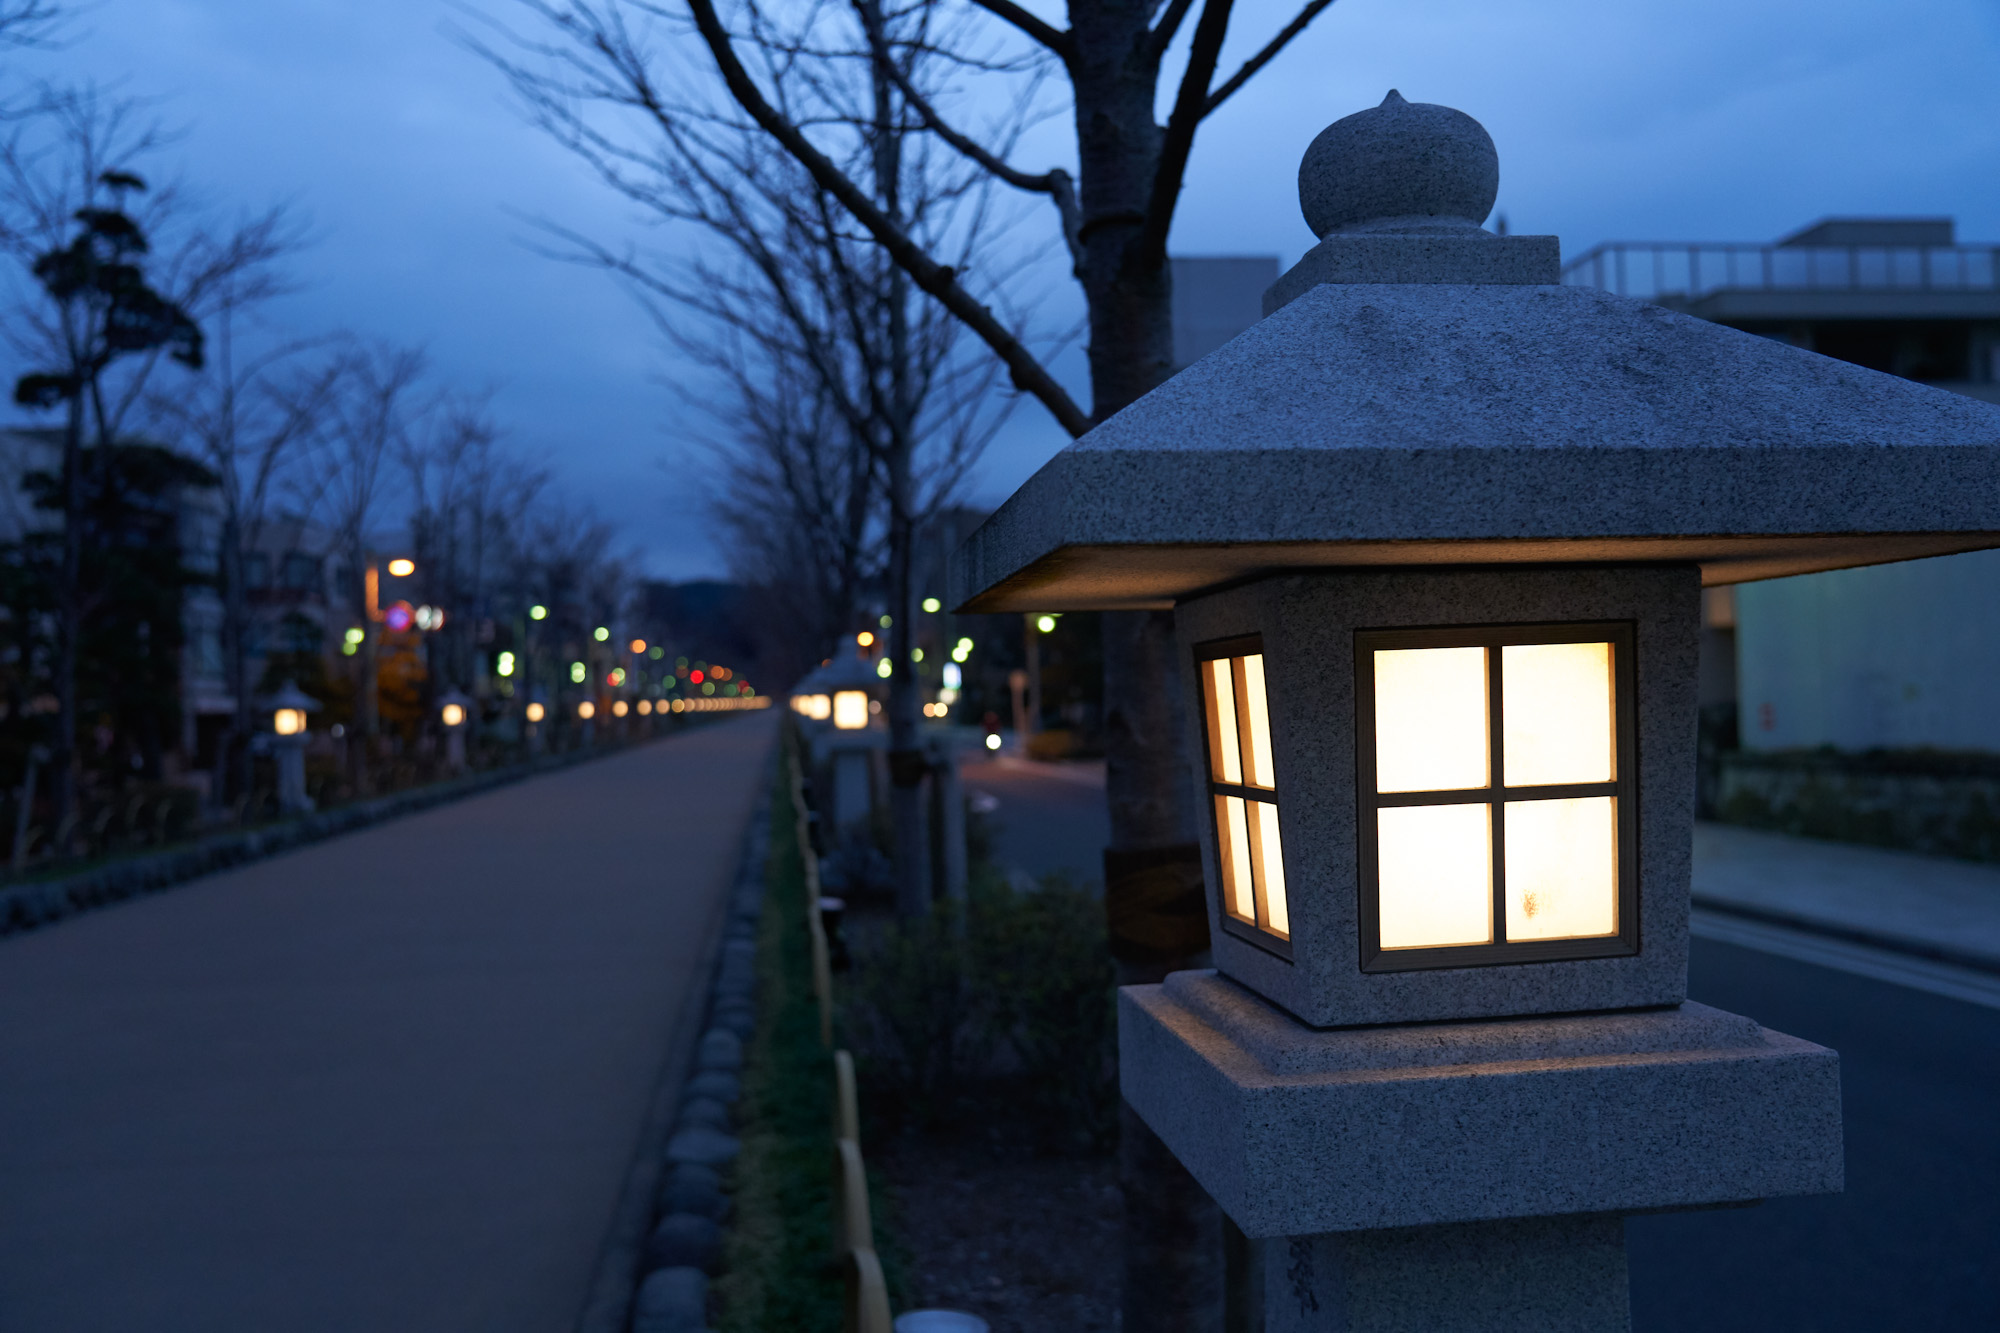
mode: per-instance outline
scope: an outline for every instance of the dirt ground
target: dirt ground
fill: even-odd
[[[1118,1328],[1120,1197],[1111,1156],[1050,1156],[1026,1147],[907,1138],[887,1147],[872,1166],[890,1199],[892,1224],[908,1262],[911,1308],[950,1308],[976,1314],[990,1322],[994,1333],[1104,1333]]]

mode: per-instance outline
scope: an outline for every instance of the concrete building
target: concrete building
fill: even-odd
[[[1711,727],[1733,715],[1740,746],[1749,751],[1916,749],[2000,751],[2000,550],[1804,576],[1709,590],[1702,693]],[[2000,402],[2000,243],[1959,243],[1949,217],[1826,218],[1772,243],[1606,243],[1566,263],[1564,283],[1607,289],[1845,361],[1990,402]]]

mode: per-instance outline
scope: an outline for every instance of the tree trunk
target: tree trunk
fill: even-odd
[[[1158,77],[1149,24],[1157,8],[1146,0],[1080,0],[1069,9],[1077,54],[1072,70],[1078,147],[1083,259],[1079,276],[1087,299],[1093,421],[1101,422],[1165,381],[1172,372],[1171,281],[1163,254],[1148,254],[1142,230],[1161,155],[1163,133],[1155,120]],[[1122,984],[1146,983],[1201,962],[1207,947],[1206,915],[1183,745],[1180,691],[1170,612],[1103,614],[1103,678],[1111,847],[1104,860],[1107,925]],[[1221,1323],[1222,1277],[1220,1215],[1205,1193],[1130,1109],[1121,1108],[1120,1179],[1125,1201],[1123,1328],[1151,1333],[1210,1333]]]
[[[55,687],[58,706],[54,752],[51,767],[54,827],[59,830],[68,827],[77,798],[78,671],[82,610],[81,565],[85,519],[82,446],[84,404],[80,392],[69,397],[63,448],[63,547],[57,599],[58,641]],[[59,855],[67,849],[56,845],[52,850]]]
[[[249,742],[255,728],[248,675],[248,616],[246,591],[243,585],[243,559],[240,515],[232,503],[225,514],[221,547],[227,684],[233,699],[233,721],[218,758],[222,772],[221,794],[224,801],[233,801],[251,790],[251,759]]]

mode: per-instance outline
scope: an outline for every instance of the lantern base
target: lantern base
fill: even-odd
[[[1624,1333],[1631,1328],[1623,1217],[1613,1215],[1585,1215],[1286,1237],[1263,1245],[1264,1333],[1497,1333]]]
[[[1324,1030],[1309,1027],[1213,971],[1173,973],[1162,986],[1125,987],[1118,1002],[1122,1094],[1247,1236],[1263,1238],[1712,1205],[1838,1191],[1843,1183],[1837,1054],[1698,1003],[1610,1013]]]

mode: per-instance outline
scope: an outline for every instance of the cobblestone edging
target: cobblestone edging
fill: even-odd
[[[626,1196],[600,1262],[595,1294],[576,1329],[585,1333],[707,1333],[708,1281],[719,1267],[731,1207],[725,1184],[741,1146],[732,1128],[732,1109],[740,1096],[745,1047],[755,1029],[757,943],[764,895],[777,750],[774,746],[745,835],[697,1025],[684,1027],[681,1048],[669,1054],[652,1119],[628,1180]]]
[[[159,892],[211,873],[260,860],[302,846],[593,759],[624,752],[630,745],[571,751],[298,817],[255,829],[209,835],[186,846],[138,855],[58,878],[0,889],[0,937],[30,930],[78,914],[135,897]]]

